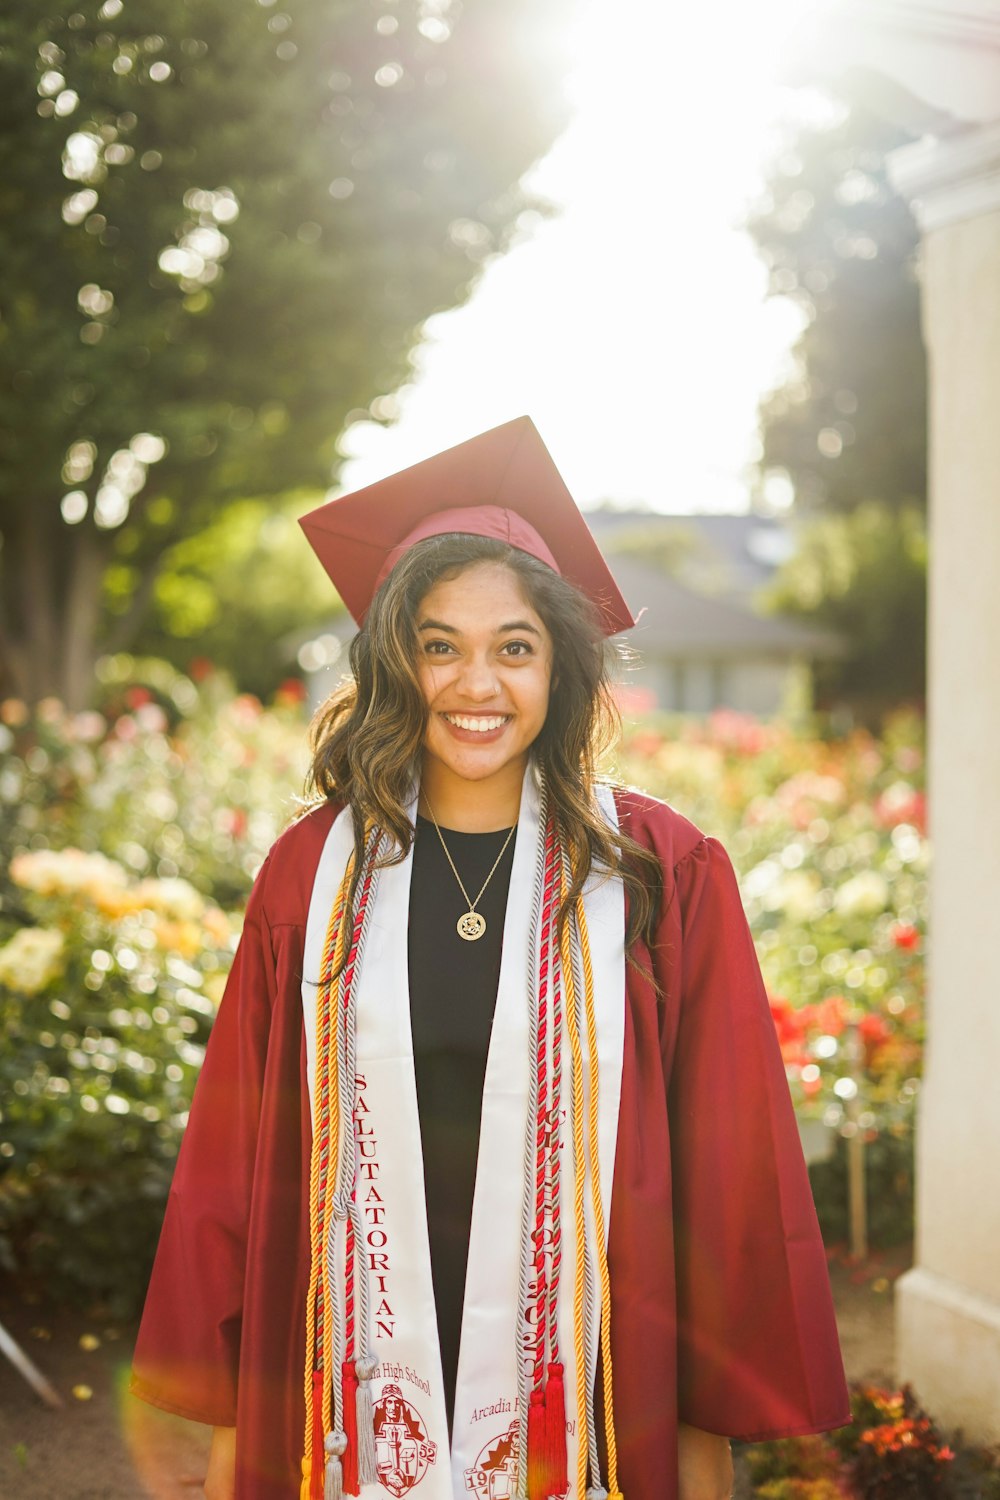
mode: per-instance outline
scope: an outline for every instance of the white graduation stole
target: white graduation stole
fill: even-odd
[[[410,1018],[407,936],[412,849],[402,863],[382,869],[357,989],[357,1073],[354,1117],[357,1154],[357,1198],[361,1208],[371,1309],[372,1350],[379,1363],[372,1381],[378,1484],[362,1487],[364,1496],[402,1495],[419,1486],[421,1500],[495,1500],[513,1496],[519,1415],[517,1351],[526,1311],[519,1304],[524,1139],[529,1093],[529,927],[540,830],[539,792],[531,762],[525,773],[507,902],[500,976],[485,1079],[450,1456],[429,1248]],[[624,895],[620,878],[592,874],[583,895],[593,961],[599,1068],[599,1155],[604,1224],[609,1221],[620,1100],[625,1010]],[[345,807],[331,826],[318,864],[306,925],[302,991],[310,1103],[315,1089],[316,988],[331,911],[354,843],[351,810]],[[599,1307],[592,1308],[587,1371],[577,1371],[574,1353],[573,1292],[576,1248],[573,1233],[564,1231],[558,1315],[561,1355],[565,1368],[569,1497],[577,1500],[577,1380],[595,1381]],[[560,1197],[564,1227],[573,1225],[573,1156],[565,1107],[560,1127],[563,1165]],[[608,821],[617,824],[611,789],[599,787],[598,799]],[[340,1224],[339,1264],[343,1264],[345,1226]],[[588,1202],[589,1236],[593,1244],[593,1209]]]

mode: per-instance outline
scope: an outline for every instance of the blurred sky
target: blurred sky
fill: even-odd
[[[737,510],[747,507],[746,469],[756,454],[756,399],[778,378],[800,325],[798,312],[783,299],[764,300],[765,271],[739,222],[761,187],[761,171],[783,141],[783,122],[824,112],[822,100],[787,85],[788,57],[808,0],[666,5],[660,0],[580,0],[568,90],[574,113],[571,125],[526,182],[560,207],[556,217],[527,226],[515,248],[489,265],[467,306],[429,319],[412,382],[399,393],[399,418],[391,427],[368,421],[349,427],[340,447],[349,456],[339,489],[358,488],[516,415],[530,413],[579,503],[640,504],[664,511]]]

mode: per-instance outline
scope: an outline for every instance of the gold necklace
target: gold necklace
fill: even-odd
[[[517,824],[511,827],[500,851],[475,900],[470,899],[444,839],[428,797],[425,791],[424,798],[446,857],[469,909],[459,917],[456,927],[458,934],[467,941],[479,940],[486,930],[486,919],[475,909],[481,899],[507,848],[516,830]]]

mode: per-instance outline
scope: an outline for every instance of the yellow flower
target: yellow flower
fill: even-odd
[[[223,947],[227,945],[231,934],[230,921],[218,907],[208,906],[205,911],[202,921],[203,928],[207,935],[216,946]]]
[[[123,867],[99,853],[86,852],[75,848],[60,850],[20,851],[11,861],[10,874],[15,883],[43,895],[81,895],[95,904],[127,888],[128,876]]]
[[[63,970],[64,939],[62,933],[55,929],[26,927],[19,930],[0,951],[0,983],[25,994],[35,994],[41,990]]]
[[[155,923],[153,928],[159,947],[164,951],[178,954],[187,958],[195,958],[203,949],[202,931],[199,924],[193,921],[179,921],[162,918]]]
[[[139,886],[143,904],[148,908],[179,919],[197,919],[201,917],[205,906],[204,899],[188,881],[180,878],[146,878]]]

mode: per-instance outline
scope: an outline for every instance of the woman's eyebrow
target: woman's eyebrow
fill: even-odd
[[[503,634],[515,631],[526,631],[541,639],[541,632],[528,621],[520,620],[506,623],[498,627],[496,634]],[[460,635],[461,631],[454,627],[443,622],[431,619],[426,619],[418,625],[418,631],[438,631],[452,635]]]

